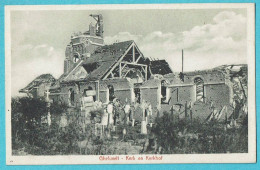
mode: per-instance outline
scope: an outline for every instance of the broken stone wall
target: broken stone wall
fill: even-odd
[[[130,89],[125,89],[127,90],[117,90],[114,92],[115,96],[115,97],[119,99],[121,103],[125,103],[127,97],[127,101],[130,102],[131,102],[131,93]]]
[[[130,103],[131,99],[131,86],[128,80],[126,79],[112,79],[108,80],[100,81],[99,86],[99,98],[103,103],[107,102],[107,93],[108,87],[109,85],[113,87],[114,89],[114,93],[115,97],[119,99],[120,101],[124,103],[126,98],[127,98]]]
[[[85,90],[89,89],[96,90],[99,88],[99,100],[105,103],[106,102],[107,102],[106,96],[107,98],[107,89],[108,85],[112,85],[114,89],[114,93],[116,98],[120,99],[121,101],[125,101],[125,98],[128,98],[128,101],[131,101],[131,95],[130,86],[129,82],[125,79],[119,79],[115,80],[110,80],[100,81],[99,83],[99,87],[98,86],[98,82],[79,82],[81,83],[73,82],[67,83],[62,84],[61,91],[61,93],[65,94],[65,93],[69,95],[63,95],[62,99],[65,103],[69,104],[70,97],[69,94],[69,90],[71,89],[74,91],[75,95],[75,104],[74,106],[78,107],[80,106],[81,98]],[[97,90],[96,98],[97,100],[98,96],[98,91]]]
[[[70,97],[69,95],[69,91],[71,88],[74,92],[74,104],[75,102],[74,106],[79,107],[80,107],[81,102],[81,98],[83,95],[85,90],[92,88],[94,90],[96,90],[96,86],[95,82],[81,82],[79,83],[73,82],[70,83],[62,84],[61,89],[61,93],[63,94],[61,98],[62,101],[68,104],[69,104]]]
[[[85,47],[85,51],[91,54],[100,46],[93,44],[90,45]],[[103,41],[101,40],[96,39],[94,40],[98,42],[97,43],[103,44]]]
[[[80,99],[81,95],[78,91],[78,89],[76,85],[72,83],[64,85],[62,85],[61,92],[61,93],[66,94],[68,95],[63,95],[62,99],[61,100],[65,103],[69,105],[70,97],[69,92],[71,88],[74,92],[74,102],[73,106],[78,107],[80,107]]]
[[[100,91],[99,94],[99,99],[102,103],[106,103],[107,99],[107,91]]]
[[[157,99],[157,92],[158,88],[143,88],[145,89],[140,89],[141,97],[141,101],[145,100],[145,101],[149,102],[152,106],[153,113],[155,113],[156,113],[157,109],[158,102]],[[154,115],[156,114],[152,114]]]
[[[83,94],[84,92],[84,90],[93,89],[91,90],[96,90],[96,83],[94,82],[80,82],[79,86],[80,85],[79,89],[80,87],[80,93]]]
[[[179,87],[173,87],[169,89],[171,89],[170,91],[170,95],[171,101],[169,101],[173,104],[179,104],[177,103],[183,104],[187,101],[193,101],[195,97],[194,96],[194,92],[195,94],[193,86],[181,86]]]
[[[195,103],[200,103],[196,101],[196,86],[194,82],[194,78],[198,77],[202,78],[204,82],[204,94],[205,100],[203,101],[208,103],[213,102],[215,107],[219,109],[225,105],[229,105],[230,96],[229,85],[225,84],[224,75],[219,72],[210,72],[210,73],[199,75],[196,73],[187,75],[184,82],[176,80],[176,76],[175,78],[167,77],[169,78],[163,78],[169,80],[166,86],[168,90],[167,91],[168,98],[170,98],[170,100],[163,102],[159,99],[161,95],[161,82],[164,79],[153,80],[150,80],[144,84],[146,85],[140,87],[141,101],[146,101],[152,105],[153,115],[157,115],[157,109],[159,108],[161,116],[164,111],[171,112],[172,106],[176,105],[180,105],[184,107],[186,102],[194,104]],[[133,85],[126,79],[111,79],[109,80],[105,80],[99,81],[99,100],[104,103],[108,101],[107,97],[108,93],[108,85],[112,85],[114,89],[114,93],[115,97],[119,99],[123,105],[127,98],[129,102],[133,100],[130,99],[133,98]],[[90,87],[94,90],[98,90],[97,82],[81,82],[79,88],[76,83],[72,83],[62,86],[62,93],[69,93],[70,88],[74,90],[75,94],[75,106],[80,107],[81,98],[85,88],[86,90]],[[67,103],[69,100],[69,95],[64,95],[64,99]],[[200,107],[202,107],[203,103]]]
[[[157,80],[148,80],[152,83],[146,83],[145,88],[141,88],[141,98],[151,103],[154,109],[157,107],[159,102],[161,102],[160,107],[160,112],[161,116],[164,111],[170,112],[173,105],[181,105],[181,107],[184,107],[186,102],[191,104],[198,103],[196,100],[196,86],[194,80],[197,76],[204,80],[204,95],[205,99],[204,102],[212,101],[217,109],[221,109],[224,105],[229,105],[230,95],[229,86],[225,82],[225,75],[218,71],[212,71],[210,72],[201,72],[201,75],[197,72],[186,74],[184,82],[177,79],[179,78],[167,76],[163,79]],[[165,102],[159,101],[158,96],[160,96],[160,86],[160,82],[165,79],[169,83],[165,86],[169,89],[168,96],[169,100]],[[200,107],[204,107],[203,103]],[[149,86],[153,87],[151,90]],[[158,88],[154,88],[155,85]]]
[[[131,93],[130,89],[125,89],[127,90],[115,90],[114,93],[115,97],[120,100],[121,103],[124,104],[126,100],[127,97],[128,102],[131,102]],[[102,103],[106,103],[108,101],[107,96],[107,91],[100,91],[99,94],[99,98]]]
[[[206,85],[204,86],[205,96],[207,102],[213,102],[215,107],[219,107],[218,108],[225,105],[229,105],[229,87],[225,84],[213,84],[211,85]]]
[[[60,95],[62,96],[61,97],[62,102],[67,103],[65,104],[69,104],[68,100],[69,102],[69,94],[68,96],[69,92],[69,89],[72,88],[73,88],[73,86],[69,86],[65,84],[61,84],[61,93],[65,95]],[[66,95],[64,94],[68,94]]]
[[[185,77],[184,75],[184,82],[182,83],[189,84],[194,84],[194,79],[198,77],[202,78],[205,84],[209,83],[213,84],[225,82],[225,76],[222,72],[218,71],[196,71],[198,72],[194,72],[184,73]]]
[[[162,102],[161,105],[161,111],[160,109],[161,114],[165,111],[169,113],[171,112],[171,109],[173,105],[182,105],[183,108],[186,102],[188,103],[194,100],[194,91],[193,86],[182,86],[180,87],[171,87],[170,90],[170,99],[168,103]]]
[[[110,79],[106,80],[100,81],[100,90],[106,90],[108,86],[108,85],[112,85],[115,90],[126,89],[130,89],[131,87],[131,86],[128,80],[126,79]]]
[[[58,102],[62,101],[63,103],[63,100],[61,100],[61,95],[50,95],[50,100],[52,100],[54,102]]]

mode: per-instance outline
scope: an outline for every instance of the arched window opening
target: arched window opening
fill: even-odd
[[[171,88],[167,87],[168,82],[166,80],[162,80],[161,83],[161,95],[160,93],[161,97],[161,103],[164,104],[169,104],[170,98],[170,89]]]
[[[196,91],[196,101],[203,102],[204,102],[204,97],[205,99],[204,92],[204,80],[203,82],[202,78],[198,77],[194,79],[194,81],[196,88],[195,87]]]
[[[161,83],[161,99],[163,101],[161,102],[166,101],[167,93],[167,87],[164,85],[166,85],[166,81],[164,80],[162,80]]]
[[[113,101],[114,97],[115,99],[114,91],[114,87],[112,85],[108,85],[108,95],[109,101]]]
[[[75,93],[73,89],[72,88],[69,90],[70,104],[73,105],[74,105],[75,99]]]
[[[73,56],[73,62],[76,63],[78,62],[80,58],[79,53],[74,53]]]

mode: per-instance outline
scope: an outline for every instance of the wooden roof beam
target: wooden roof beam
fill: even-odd
[[[146,66],[148,65],[136,63],[122,62],[120,63],[131,65],[142,66]]]

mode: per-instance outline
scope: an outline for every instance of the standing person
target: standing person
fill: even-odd
[[[130,109],[130,119],[132,122],[132,127],[134,127],[135,123],[135,110],[134,103],[132,103],[132,105],[130,107],[131,111]]]
[[[146,105],[146,101],[143,101],[141,105],[142,110],[142,114],[141,129],[141,134],[147,134],[147,126],[146,128],[147,122],[147,112]]]
[[[116,129],[116,126],[118,122],[118,120],[120,113],[120,109],[121,109],[119,101],[116,97],[113,101],[113,109],[114,107],[113,112],[113,124],[114,122],[113,127],[113,131],[117,130]]]
[[[124,107],[124,111],[126,119],[126,123],[128,124],[130,120],[130,116],[131,108],[129,103],[128,102],[127,97],[126,99],[126,103]]]
[[[116,98],[113,100],[113,107],[114,105],[113,114],[114,125],[115,127],[117,122],[115,121],[117,121],[118,109],[118,103],[116,102],[118,102]]]
[[[124,114],[123,107],[119,99],[116,99],[115,102],[115,107],[114,111],[115,109],[115,114],[117,122],[117,123],[124,119]]]
[[[125,141],[126,134],[127,132],[126,133],[126,129],[125,126],[122,132],[123,134],[123,141]]]
[[[149,117],[148,121],[150,125],[151,128],[152,126],[152,122],[153,124],[152,119],[152,107],[151,103],[148,103],[148,108],[147,106],[148,114],[148,119]]]
[[[113,117],[114,107],[112,102],[109,102],[108,106],[107,104],[107,110],[106,108],[108,115],[108,124],[110,124],[108,125],[113,124]]]
[[[109,116],[105,108],[104,111],[104,112],[101,118],[102,132],[106,132],[104,131],[105,129],[106,126],[107,128]]]

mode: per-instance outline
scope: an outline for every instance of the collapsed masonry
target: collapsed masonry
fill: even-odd
[[[174,73],[168,63],[164,60],[156,60],[152,61],[144,56],[134,41],[128,41],[120,42],[109,45],[104,45],[103,32],[103,20],[102,15],[91,15],[96,21],[95,27],[90,23],[89,30],[83,33],[78,33],[71,36],[71,42],[66,48],[64,66],[64,72],[57,81],[50,75],[47,76],[43,75],[39,77],[19,92],[30,94],[34,97],[38,97],[46,95],[43,91],[49,91],[52,102],[61,102],[66,103],[72,108],[87,108],[92,107],[92,102],[97,101],[104,103],[108,103],[116,98],[122,102],[131,102],[134,106],[146,102],[151,104],[153,115],[157,116],[157,113],[177,111],[187,117],[186,109],[191,107],[193,111],[192,116],[205,120],[215,117],[220,120],[234,115],[232,111],[236,102],[247,98],[247,65],[227,66],[223,66],[209,70],[179,73]]]

